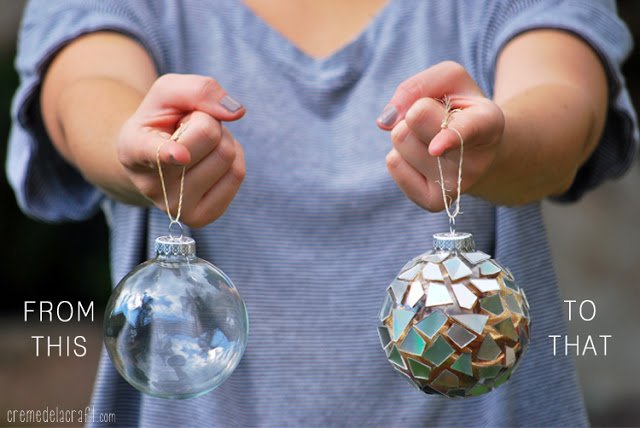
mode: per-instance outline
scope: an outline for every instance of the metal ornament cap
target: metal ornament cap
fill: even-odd
[[[155,253],[159,256],[195,256],[195,241],[192,237],[182,236],[177,237],[169,236],[162,236],[155,239]]]
[[[470,252],[475,251],[475,242],[472,234],[464,232],[454,232],[452,233],[438,233],[433,235],[433,247],[434,251],[451,251]]]

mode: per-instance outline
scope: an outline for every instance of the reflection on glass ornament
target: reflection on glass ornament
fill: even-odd
[[[434,250],[413,259],[403,267],[395,280],[389,285],[380,315],[378,331],[381,344],[391,365],[419,389],[428,394],[438,393],[452,398],[475,396],[488,392],[506,382],[515,370],[529,343],[530,331],[529,307],[524,291],[517,286],[511,273],[488,255],[476,250],[472,234],[451,232],[434,235]]]
[[[196,397],[209,392],[224,382],[236,368],[245,350],[248,336],[248,318],[244,303],[233,283],[221,270],[195,255],[195,241],[188,237],[165,236],[157,238],[155,243],[156,257],[140,265],[122,279],[111,296],[106,308],[104,334],[106,347],[113,363],[118,371],[132,386],[145,393],[161,398],[180,399]]]

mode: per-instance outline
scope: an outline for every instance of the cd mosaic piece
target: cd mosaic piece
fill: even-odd
[[[419,389],[428,394],[438,393],[453,398],[476,396],[489,392],[508,380],[516,368],[529,343],[530,331],[529,305],[523,290],[518,287],[511,273],[488,255],[475,249],[473,235],[466,233],[434,234],[434,250],[415,258],[404,266],[389,287],[380,313],[378,331],[381,344],[391,365]]]

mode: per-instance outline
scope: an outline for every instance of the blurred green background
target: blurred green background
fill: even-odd
[[[101,214],[84,223],[55,225],[42,224],[25,217],[17,208],[13,194],[3,173],[0,177],[0,239],[4,240],[0,268],[0,283],[3,293],[0,306],[0,425],[8,423],[5,416],[8,409],[83,408],[88,404],[101,343],[101,309],[110,294],[107,229]],[[638,309],[640,268],[640,194],[637,190],[640,179],[640,168],[637,161],[632,171],[619,181],[606,184],[576,204],[562,207],[545,202],[544,208],[553,253],[563,297],[579,301],[590,298],[597,305],[598,315],[592,322],[573,321],[569,324],[572,340],[579,334],[583,341],[588,335],[611,334],[607,356],[581,356],[576,359],[591,421],[595,426],[640,426],[640,380],[635,363],[640,360],[640,313]],[[7,141],[10,124],[9,111],[12,97],[18,82],[13,63],[17,29],[24,1],[2,0],[0,4],[0,141]],[[94,322],[47,323],[23,322],[23,305],[26,300],[49,301],[95,302],[96,309]],[[632,0],[618,1],[621,16],[630,26],[638,47],[625,65],[624,72],[636,106],[640,103],[640,2]],[[35,345],[30,335],[46,335],[66,337],[85,336],[88,353],[85,357],[35,357]],[[6,144],[0,144],[0,158],[5,159]]]

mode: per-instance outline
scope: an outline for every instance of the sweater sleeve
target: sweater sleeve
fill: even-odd
[[[85,220],[96,212],[103,197],[101,192],[85,180],[78,170],[64,160],[51,143],[42,121],[39,103],[39,94],[42,81],[48,66],[59,50],[79,36],[96,31],[114,31],[130,36],[143,45],[153,58],[158,69],[162,69],[162,47],[154,24],[152,6],[142,1],[127,2],[104,0],[55,1],[33,0],[26,7],[19,35],[15,65],[20,78],[20,84],[13,98],[11,114],[12,120],[6,163],[6,173],[20,207],[29,217],[52,222]]]
[[[495,74],[495,67],[498,56],[507,43],[519,34],[536,29],[556,29],[569,32],[579,37],[591,46],[601,60],[606,72],[609,88],[608,108],[605,126],[600,142],[591,156],[580,168],[571,187],[562,195],[552,198],[555,200],[568,202],[577,200],[586,192],[606,180],[619,177],[628,170],[637,154],[639,141],[637,117],[631,102],[620,67],[631,51],[632,41],[629,31],[617,15],[614,1],[603,0],[518,0],[498,2],[501,10],[488,26],[487,43],[493,55],[486,55],[483,70],[490,70],[491,79]]]

